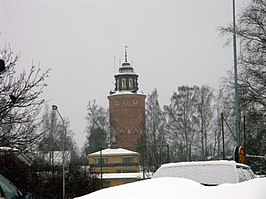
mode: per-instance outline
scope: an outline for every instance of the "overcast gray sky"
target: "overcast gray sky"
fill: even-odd
[[[89,100],[95,99],[98,105],[108,108],[108,92],[114,88],[114,73],[118,70],[119,60],[124,58],[124,46],[128,45],[128,57],[139,77],[139,88],[146,94],[151,93],[153,89],[157,87],[161,106],[168,104],[171,96],[178,86],[187,85],[196,85],[200,86],[204,84],[217,88],[221,77],[225,76],[227,71],[232,68],[233,58],[231,46],[224,47],[225,38],[219,38],[218,27],[228,25],[232,20],[232,0],[83,0],[0,0],[0,49],[9,43],[13,51],[20,54],[20,59],[17,66],[18,70],[29,69],[33,61],[36,65],[40,64],[42,70],[52,68],[44,95],[45,100],[50,100],[48,105],[57,104],[61,114],[70,120],[70,127],[74,131],[76,142],[81,146],[85,142],[86,108]],[[236,12],[238,13],[249,0],[236,0]]]

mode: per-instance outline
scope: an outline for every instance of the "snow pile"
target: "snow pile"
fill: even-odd
[[[248,181],[242,183],[232,184],[224,184],[217,186],[204,186],[196,182],[189,179],[177,178],[166,177],[164,178],[157,178],[145,180],[109,188],[103,189],[81,197],[75,199],[111,199],[109,198],[122,199],[165,199],[221,199],[233,199],[237,198],[246,199],[266,199],[266,178],[259,178]]]

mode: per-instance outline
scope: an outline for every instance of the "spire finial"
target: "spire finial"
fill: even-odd
[[[125,49],[125,62],[127,62],[127,50],[128,46],[126,44]]]

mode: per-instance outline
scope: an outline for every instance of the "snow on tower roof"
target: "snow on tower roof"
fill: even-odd
[[[112,96],[115,95],[135,95],[133,94],[144,95],[144,96],[146,95],[142,93],[144,92],[137,92],[139,91],[135,92],[130,91],[126,90],[121,90],[123,91],[116,91],[111,94]]]

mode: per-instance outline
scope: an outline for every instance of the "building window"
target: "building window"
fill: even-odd
[[[133,81],[131,77],[129,80],[129,89],[132,89],[133,87]]]
[[[125,157],[123,157],[123,163],[132,163],[133,161],[133,157],[129,156]]]
[[[109,181],[111,180],[103,180],[103,188],[111,187],[110,186],[111,182]]]
[[[138,134],[138,128],[134,128],[134,134]]]
[[[134,99],[133,102],[134,105],[137,105],[138,103],[138,101]]]
[[[96,164],[107,164],[107,158],[102,158],[98,157],[100,158],[96,158]]]
[[[122,89],[126,89],[126,79],[123,78],[122,81]]]
[[[120,82],[118,78],[117,80],[117,84],[116,87],[117,85],[117,90],[120,90]]]
[[[122,127],[120,130],[120,134],[124,134],[125,131]]]

